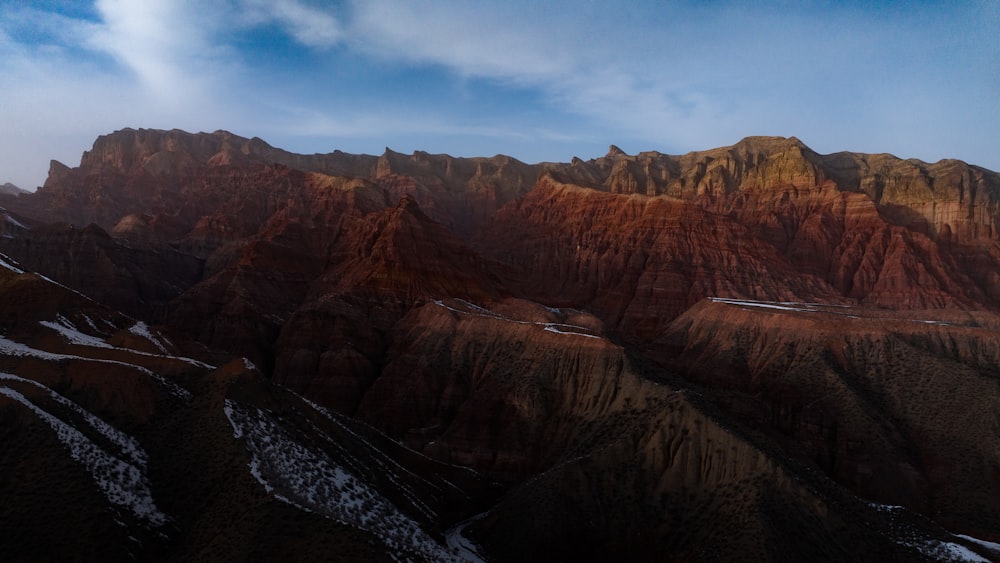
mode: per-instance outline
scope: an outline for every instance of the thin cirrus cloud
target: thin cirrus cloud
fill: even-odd
[[[308,6],[292,0],[245,0],[235,18],[249,25],[265,25],[275,23],[302,45],[315,48],[331,47],[339,43],[343,36],[340,23],[335,16],[320,9]]]
[[[796,135],[821,152],[840,150],[883,151],[930,160],[952,156],[999,169],[1000,158],[988,133],[1000,126],[996,100],[1000,44],[994,40],[1000,12],[995,3],[889,5],[762,2],[683,2],[633,4],[628,11],[597,2],[502,2],[355,0],[337,4],[292,0],[231,0],[224,2],[99,0],[82,10],[26,7],[0,2],[0,75],[9,86],[0,90],[0,179],[31,187],[41,181],[49,157],[72,163],[96,135],[127,126],[210,130],[225,128],[303,152],[343,150],[372,152],[386,146],[467,154],[507,153],[524,160],[567,160],[571,155],[594,156],[611,142],[629,149],[681,152],[728,144],[750,134]]]
[[[85,46],[109,55],[135,74],[146,91],[159,104],[180,109],[197,103],[211,92],[213,84],[228,79],[231,72],[229,61],[234,57],[231,49],[215,42],[228,14],[210,2],[159,0],[146,0],[139,2],[128,0],[97,0],[95,7],[102,21],[91,27],[92,31],[85,41]]]

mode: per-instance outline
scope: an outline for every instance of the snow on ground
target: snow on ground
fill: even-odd
[[[836,315],[852,319],[858,319],[862,317],[842,312],[826,310],[824,308],[835,308],[851,309],[849,305],[781,301],[783,302],[724,298],[716,297],[707,298],[713,302],[739,306],[798,312],[818,312]],[[954,326],[953,323],[937,320],[930,320],[908,319],[912,322],[942,326]]]
[[[26,230],[29,228],[23,224],[10,215],[5,212],[6,221],[15,226]]]
[[[962,545],[956,543],[930,539],[927,540],[907,543],[910,547],[914,547],[923,554],[939,561],[961,562],[984,563],[990,563],[990,561]]]
[[[900,505],[888,505],[871,502],[867,504],[870,506],[870,507],[882,512],[889,512],[889,513],[906,509]]]
[[[33,357],[50,361],[72,360],[125,366],[137,370],[158,381],[177,397],[189,401],[192,397],[190,392],[176,384],[142,366],[113,360],[96,359],[79,356],[53,353],[33,348],[28,346],[8,339],[0,335],[0,354],[23,357]]]
[[[555,323],[523,321],[513,319],[459,299],[458,301],[473,310],[463,310],[452,307],[439,300],[433,301],[436,305],[458,314],[478,316],[519,324],[541,326],[547,331],[560,334],[568,335],[581,336],[591,338],[604,339],[599,335],[587,334],[593,330],[583,326]],[[588,332],[565,331],[558,327],[570,328]]]
[[[749,300],[742,300],[714,297],[709,299],[714,302],[749,307],[766,308],[780,310],[804,312],[817,312],[818,310],[809,306],[813,304],[786,302],[777,302]]]
[[[129,332],[136,335],[144,338],[156,346],[164,355],[168,355],[169,352],[162,342],[153,334],[146,323],[139,321],[129,329]]]
[[[979,539],[967,535],[957,534],[955,536],[982,546],[990,550],[995,552],[1000,553],[1000,543],[997,543]]]
[[[117,349],[140,355],[156,357],[160,357],[182,361],[191,365],[205,369],[214,369],[217,367],[201,361],[187,357],[171,355],[167,349],[166,344],[171,344],[169,340],[161,334],[155,334],[143,321],[139,321],[129,329],[130,333],[140,336],[146,339],[156,346],[163,354],[152,354],[142,351],[125,348],[115,348]]]
[[[78,404],[39,382],[14,375],[0,372],[0,381],[12,381],[31,385],[48,392],[55,401],[81,415],[88,424],[92,428],[117,447],[121,453],[131,459],[133,463],[144,469],[148,460],[148,456],[138,442],[130,436],[118,430]]]
[[[373,452],[377,452],[377,455],[386,459],[387,461],[401,470],[416,475],[398,464],[388,456],[379,448],[354,431],[342,422],[334,412],[296,393],[288,391],[320,413],[365,445]],[[475,475],[475,471],[469,467],[465,466],[447,463],[439,460],[433,460],[437,463],[470,472]],[[417,451],[394,439],[384,436],[388,439],[393,441],[396,445],[409,451],[417,455],[426,457],[423,453]],[[355,423],[363,425],[366,423],[352,419]],[[378,433],[378,430],[372,430]]]
[[[596,335],[588,334],[572,331],[567,331],[561,330],[556,327],[563,327],[582,328],[575,325],[551,324],[544,324],[544,330],[558,334],[580,336],[591,338],[601,339],[601,337]]]
[[[90,328],[95,332],[100,332],[93,320],[88,316],[84,314],[82,316]]]
[[[133,354],[152,357],[159,357],[177,360],[206,369],[216,369],[213,366],[191,358],[171,355],[167,353],[161,354],[153,354],[133,349],[113,346],[109,344],[103,339],[86,334],[80,331],[67,319],[61,315],[57,315],[57,322],[45,321],[39,321],[39,324],[57,331],[68,341],[72,344],[94,347],[112,349],[127,352]],[[151,336],[147,338],[165,352],[167,351],[158,340]],[[85,316],[85,320],[94,331],[100,332],[90,318]],[[137,323],[145,326],[144,322]],[[150,332],[147,327],[145,332]]]
[[[413,507],[421,511],[428,519],[433,520],[437,518],[435,512],[416,495],[408,484],[399,478],[399,474],[407,473],[432,487],[436,486],[432,483],[399,464],[381,449],[356,432],[347,425],[332,411],[313,402],[293,392],[293,394],[343,431],[354,438],[356,446],[364,447],[366,451],[368,460],[376,465],[380,474],[388,478],[396,487],[399,492],[408,499]],[[335,440],[317,427],[316,432],[325,439],[327,443],[342,452],[345,461],[359,472],[366,472],[370,469],[357,460],[358,456],[349,452]],[[399,442],[393,442],[404,448]]]
[[[230,400],[226,400],[224,410],[236,438],[242,440],[251,458],[249,465],[250,472],[272,497],[307,511],[315,512],[337,521],[378,535],[399,557],[410,559],[414,555],[430,561],[462,561],[422,530],[417,523],[399,511],[393,503],[353,474],[333,462],[322,450],[299,442],[267,412],[253,407],[245,408]]]
[[[37,406],[16,390],[6,387],[0,387],[0,394],[24,405],[54,430],[58,438],[69,451],[72,458],[86,467],[102,492],[111,504],[124,508],[129,511],[138,519],[154,527],[160,526],[168,522],[168,517],[157,509],[144,471],[134,463],[109,453],[89,439],[81,432],[50,413]]]
[[[938,561],[958,562],[989,563],[989,561],[971,550],[957,543],[943,541],[924,535],[917,530],[892,518],[895,536],[893,540],[897,543],[915,550],[926,556]],[[893,505],[884,505],[876,503],[868,503],[873,509],[892,515],[906,510],[903,506]]]
[[[464,534],[465,529],[477,521],[485,517],[488,513],[481,513],[457,524],[445,532],[445,537],[448,547],[464,561],[471,563],[485,563],[485,560],[479,552],[478,546],[468,538]]]
[[[12,271],[18,274],[25,274],[24,270],[20,269],[12,264],[16,263],[4,254],[0,253],[0,266]]]
[[[70,343],[80,345],[101,348],[112,348],[112,346],[102,339],[79,331],[68,319],[61,315],[57,315],[57,322],[47,321],[39,321],[39,324],[57,331]]]

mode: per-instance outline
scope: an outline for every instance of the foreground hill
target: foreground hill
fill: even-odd
[[[64,541],[84,555],[114,544],[116,556],[222,559],[225,553],[369,559],[388,556],[432,560],[485,556],[493,560],[624,559],[643,560],[904,560],[999,557],[992,547],[950,533],[1000,542],[1000,435],[994,414],[1000,404],[1000,249],[998,243],[1000,175],[953,160],[930,164],[883,155],[817,155],[796,139],[750,138],[730,147],[680,156],[612,151],[597,160],[528,165],[507,157],[462,159],[441,155],[296,155],[226,133],[126,130],[100,138],[75,169],[54,162],[47,183],[35,193],[2,198],[5,348],[0,349],[0,415],[17,422],[4,436],[11,448],[64,459],[65,468],[38,481],[13,473],[5,519],[24,522],[25,541],[0,543],[15,560],[44,544],[48,513],[74,531],[73,514],[29,503],[48,484],[93,492],[78,501],[108,526]],[[118,455],[107,442],[129,438],[146,456],[111,462],[131,465],[129,486],[144,502],[123,505],[94,474],[104,456],[71,454],[78,442]],[[150,376],[137,381],[84,375],[94,366]]]

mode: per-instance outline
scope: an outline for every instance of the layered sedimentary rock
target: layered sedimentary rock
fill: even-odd
[[[728,411],[786,443],[797,445],[787,450],[813,462],[838,481],[881,503],[911,505],[951,526],[996,527],[998,484],[992,476],[1000,466],[992,405],[1000,398],[995,384],[1000,357],[997,316],[955,312],[943,315],[937,311],[894,312],[802,303],[786,304],[733,300],[706,300],[674,321],[653,352],[689,379],[705,385]]]
[[[535,298],[568,306],[586,306],[625,334],[645,339],[658,333],[665,323],[705,297],[720,295],[782,300],[807,299],[837,300],[842,298],[824,279],[798,271],[774,247],[759,239],[737,221],[677,199],[615,195],[563,183],[550,176],[543,176],[531,194],[501,209],[476,243],[487,255],[518,268],[526,278]]]
[[[205,178],[230,170],[252,169],[261,165],[279,165],[306,172],[315,172],[330,176],[370,179],[379,183],[396,202],[403,193],[409,193],[431,216],[462,233],[467,233],[474,224],[508,201],[529,191],[537,175],[537,168],[502,155],[489,158],[458,158],[421,152],[405,155],[387,149],[382,156],[354,155],[337,151],[328,154],[298,155],[272,147],[259,138],[247,139],[225,132],[192,134],[177,130],[167,131],[126,129],[98,138],[91,150],[84,152],[79,168],[71,168],[53,160],[46,185],[28,200],[9,199],[12,209],[81,226],[94,222],[108,230],[128,214],[149,214],[167,219],[195,212],[190,206],[205,187]],[[233,189],[237,189],[240,179],[232,179]]]
[[[862,154],[845,152],[826,155],[817,154],[795,138],[749,137],[732,146],[674,156],[649,151],[632,156],[614,149],[604,157],[587,161],[580,160],[554,168],[573,181],[615,193],[671,196],[700,202],[704,206],[721,210],[739,193],[777,187],[812,188],[831,180],[840,191],[865,193],[892,222],[923,232],[938,240],[967,244],[982,239],[997,240],[997,201],[1000,194],[1000,177],[994,172],[955,160],[944,160],[931,164],[912,159],[904,160],[888,154]]]
[[[36,193],[0,197],[4,222],[0,249],[19,264],[151,323],[167,326],[192,350],[224,367],[167,369],[168,360],[144,360],[207,399],[203,411],[172,410],[151,416],[149,424],[190,430],[200,425],[241,434],[222,451],[272,468],[267,487],[293,494],[259,428],[317,467],[333,468],[334,451],[389,447],[394,461],[357,462],[424,532],[378,508],[421,546],[409,556],[434,560],[441,532],[457,519],[487,511],[476,523],[463,524],[498,560],[612,558],[697,560],[717,558],[884,559],[938,557],[956,541],[939,527],[1000,541],[1000,465],[995,420],[1000,293],[996,173],[955,161],[930,164],[883,155],[817,154],[796,139],[749,138],[729,147],[677,156],[610,150],[602,159],[529,165],[504,156],[467,159],[421,153],[296,155],[235,135],[126,130],[100,138],[75,169],[54,162],[46,185]],[[178,558],[195,558],[249,537],[223,524],[229,509],[215,504],[205,511],[179,502],[189,532],[201,521],[229,540],[170,541]],[[78,313],[45,305],[47,315],[62,314],[77,332],[162,355],[126,329],[90,328]],[[407,494],[393,487],[402,475],[383,468],[402,462],[422,477],[464,466],[446,480]],[[303,493],[297,506],[255,508],[257,515],[296,514],[299,505],[336,519],[351,513]],[[14,293],[8,311],[27,318],[44,293]],[[205,452],[191,445],[217,482],[230,468]],[[60,354],[58,334],[43,334],[33,345]],[[341,535],[312,517],[301,517],[332,542]],[[158,400],[155,395],[120,416],[129,421]],[[168,462],[157,479],[189,474]],[[265,377],[302,395],[316,407],[266,383]],[[226,493],[241,500],[252,480]],[[396,553],[392,539],[383,539],[379,553]],[[25,374],[38,359],[10,364]],[[322,406],[352,418],[329,419]],[[896,503],[935,519],[924,521]]]

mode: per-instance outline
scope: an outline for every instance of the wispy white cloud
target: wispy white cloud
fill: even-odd
[[[326,11],[303,4],[295,0],[245,0],[240,7],[240,17],[249,24],[258,25],[277,23],[283,30],[302,44],[310,47],[321,48],[335,46],[342,38],[343,34],[340,23],[334,15]]]
[[[227,15],[226,10],[213,3],[178,0],[146,0],[139,2],[128,0],[98,0],[95,4],[103,22],[93,28],[84,45],[112,56],[136,74],[149,93],[161,103],[178,109],[191,105],[211,93],[213,84],[229,78],[232,55],[230,48],[216,42],[216,36]]]
[[[575,43],[561,43],[552,39],[558,36],[554,28],[541,22],[530,23],[530,14],[511,15],[509,5],[460,2],[406,2],[390,0],[355,1],[349,37],[352,47],[363,53],[390,59],[425,64],[442,65],[464,76],[494,78],[529,84],[576,69],[582,59],[579,50],[585,46]],[[530,6],[522,6],[531,13]]]

